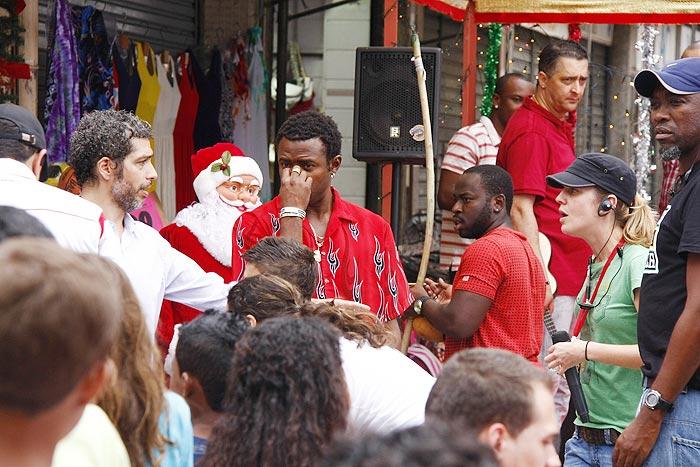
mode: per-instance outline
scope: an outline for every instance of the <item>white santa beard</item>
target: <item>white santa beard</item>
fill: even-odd
[[[198,203],[188,207],[179,212],[174,221],[179,226],[184,226],[192,232],[208,253],[224,266],[231,267],[232,243],[232,235],[233,225],[241,213],[237,208],[227,205],[220,200],[217,193],[216,199],[210,199],[208,203]]]

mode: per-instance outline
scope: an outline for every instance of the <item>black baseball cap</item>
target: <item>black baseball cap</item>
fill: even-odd
[[[575,188],[597,186],[615,195],[629,206],[633,206],[636,193],[637,178],[630,166],[620,158],[611,155],[600,153],[588,153],[580,156],[563,172],[547,176],[546,180],[549,185],[556,188],[571,187]]]
[[[0,139],[10,139],[19,141],[38,150],[46,149],[46,143],[44,131],[41,125],[37,119],[30,111],[23,107],[14,104],[6,103],[0,105],[0,119],[10,123],[10,128],[0,132]]]

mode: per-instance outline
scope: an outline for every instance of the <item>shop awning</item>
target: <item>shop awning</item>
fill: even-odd
[[[474,0],[474,21],[488,23],[587,23],[610,24],[637,24],[646,23],[683,24],[700,23],[700,3],[696,1],[679,0],[506,0]],[[463,21],[468,0],[412,0],[448,15],[457,21]]]

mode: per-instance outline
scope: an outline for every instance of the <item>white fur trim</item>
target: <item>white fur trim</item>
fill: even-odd
[[[229,267],[231,266],[232,244],[232,231],[233,225],[241,213],[238,209],[221,204],[213,205],[198,203],[181,210],[177,215],[174,221],[177,225],[186,227],[193,233],[208,253],[223,265]]]

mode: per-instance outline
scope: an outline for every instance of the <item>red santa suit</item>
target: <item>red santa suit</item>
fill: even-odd
[[[220,196],[216,189],[223,183],[232,180],[241,175],[250,175],[256,179],[259,187],[262,187],[263,175],[255,160],[246,156],[239,148],[230,143],[218,143],[211,147],[202,149],[192,156],[193,173],[198,174],[193,183],[195,191],[200,202],[187,207],[179,212],[172,223],[160,230],[161,235],[175,248],[194,260],[207,272],[217,273],[227,282],[233,281],[231,265],[232,245],[231,232],[235,221],[242,212],[253,209],[261,204],[259,200],[255,203],[232,202]],[[172,338],[174,326],[179,323],[187,322],[200,315],[200,311],[181,304],[164,300],[161,310],[157,332],[157,342],[165,356]],[[230,155],[230,161],[224,155],[227,151]]]

